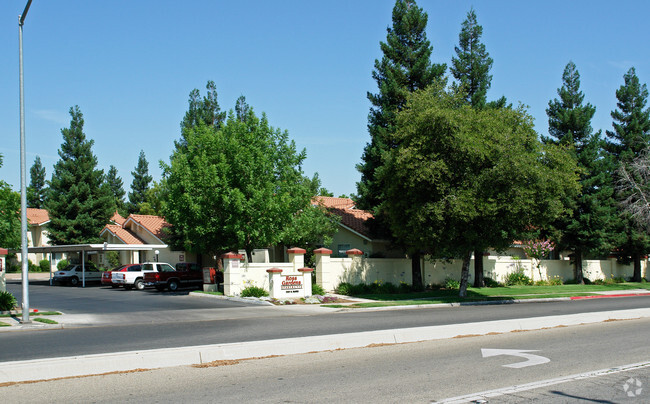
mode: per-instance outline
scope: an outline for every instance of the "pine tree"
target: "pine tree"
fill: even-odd
[[[610,112],[613,119],[613,131],[607,131],[607,149],[613,157],[618,166],[631,164],[633,160],[640,158],[650,145],[650,108],[646,108],[648,93],[646,85],[641,85],[633,66],[624,76],[624,84],[616,91],[617,103],[617,110]],[[650,238],[646,232],[639,228],[627,213],[622,212],[620,233],[622,237],[619,247],[624,260],[631,260],[634,265],[633,281],[641,282],[641,256],[647,253],[650,248]],[[621,193],[616,196],[619,202],[625,200],[629,195],[625,193]]]
[[[111,165],[108,172],[106,176],[106,182],[110,188],[114,203],[114,206],[117,211],[123,211],[125,207],[125,203],[124,198],[126,193],[123,187],[123,182],[122,178],[118,176],[117,168],[115,166]]]
[[[50,189],[45,206],[50,215],[49,234],[50,240],[54,245],[91,243],[100,241],[99,233],[103,227],[109,220],[112,214],[112,200],[109,189],[104,182],[104,174],[102,170],[97,169],[97,160],[91,149],[94,142],[87,139],[83,131],[84,119],[79,107],[75,106],[69,110],[71,117],[70,127],[62,129],[63,142],[58,152],[60,159],[55,165],[50,184]]]
[[[368,119],[368,128],[371,138],[370,142],[365,146],[361,163],[356,166],[361,174],[361,181],[357,183],[358,196],[356,201],[358,208],[375,211],[381,202],[382,186],[376,178],[376,171],[383,165],[382,154],[396,146],[391,138],[396,122],[396,115],[405,106],[408,95],[414,91],[423,89],[432,84],[437,80],[442,80],[446,69],[446,64],[432,64],[431,59],[433,49],[426,35],[427,15],[413,0],[397,0],[392,12],[392,27],[387,27],[387,42],[380,42],[383,58],[375,61],[372,77],[376,81],[379,92],[375,94],[368,92],[367,96],[372,105]],[[419,251],[411,251],[413,279],[413,286],[418,289],[422,286]],[[386,228],[381,217],[377,215],[377,219],[372,225],[375,234],[387,234]]]
[[[147,191],[153,178],[149,175],[148,168],[148,163],[143,150],[141,150],[136,168],[131,173],[133,177],[133,181],[131,185],[131,191],[128,196],[129,201],[127,205],[128,212],[129,214],[138,213],[142,204],[147,201]]]
[[[611,159],[604,151],[604,144],[600,131],[594,133],[590,123],[596,109],[590,104],[583,104],[584,95],[580,90],[580,76],[573,61],[566,65],[563,75],[563,85],[558,90],[559,99],[551,100],[546,111],[549,119],[549,137],[542,136],[544,142],[567,146],[571,150],[581,172],[580,180],[581,192],[574,201],[574,210],[573,215],[561,219],[553,225],[553,231],[561,247],[567,248],[573,252],[575,281],[583,284],[583,258],[585,254],[607,254],[613,246],[614,238],[614,227],[616,223],[616,207],[613,197],[614,191],[611,175],[613,168]]]
[[[481,25],[478,25],[475,11],[472,9],[468,12],[466,20],[462,23],[462,27],[459,37],[459,46],[455,47],[456,57],[452,59],[452,66],[449,68],[453,76],[459,83],[461,88],[465,94],[465,99],[472,107],[480,109],[486,106],[487,101],[487,92],[491,85],[492,76],[489,74],[493,61],[486,50],[485,46],[480,40],[483,29]]]
[[[27,190],[27,203],[30,208],[43,209],[47,193],[46,180],[46,171],[42,164],[39,156],[36,156],[33,166],[30,169],[30,184]]]
[[[489,108],[494,109],[505,108],[507,103],[506,98],[502,97],[495,101],[487,103],[487,92],[491,85],[492,77],[489,73],[493,63],[485,46],[480,40],[483,32],[482,26],[478,24],[475,11],[471,8],[462,24],[459,36],[459,44],[455,49],[457,57],[452,58],[452,65],[450,69],[453,76],[458,82],[459,91],[464,95],[464,100],[475,109]],[[483,287],[484,285],[483,247],[477,246],[474,252],[474,262],[475,268],[474,287]],[[475,226],[483,226],[480,222],[476,221]]]
[[[372,76],[376,82],[379,92],[375,94],[368,92],[367,96],[372,105],[368,119],[368,125],[371,141],[365,147],[361,162],[357,167],[362,177],[358,185],[358,195],[357,206],[362,209],[372,210],[379,204],[381,192],[375,180],[375,171],[382,165],[381,153],[392,146],[390,136],[394,126],[397,112],[405,106],[408,94],[417,90],[425,88],[436,80],[442,78],[446,69],[446,64],[431,64],[432,47],[426,36],[427,14],[412,1],[398,0],[393,8],[392,17],[392,27],[387,27],[387,41],[379,43],[383,56],[381,61],[376,59]]]
[[[207,94],[202,100],[198,89],[193,89],[190,93],[188,102],[189,107],[181,123],[181,140],[175,142],[176,148],[185,147],[187,143],[184,132],[189,129],[203,124],[207,126],[214,126],[218,128],[222,125],[226,117],[226,113],[220,109],[218,101],[218,96],[215,83],[211,80],[206,83]]]

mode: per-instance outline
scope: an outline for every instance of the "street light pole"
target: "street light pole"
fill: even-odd
[[[29,314],[29,291],[28,268],[28,245],[27,236],[26,197],[26,176],[25,137],[24,128],[25,124],[24,115],[24,98],[23,75],[23,61],[22,38],[24,21],[32,1],[28,0],[25,8],[23,12],[19,17],[19,65],[20,109],[20,150],[21,204],[21,247],[22,281],[22,323],[30,323]]]

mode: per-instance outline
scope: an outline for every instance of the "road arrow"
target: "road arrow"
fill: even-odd
[[[503,349],[481,349],[482,355],[483,358],[502,355],[506,355],[515,356],[527,359],[526,361],[507,365],[503,365],[504,367],[517,368],[521,368],[531,366],[538,365],[550,362],[550,359],[542,356],[526,353],[529,352],[537,352],[537,350],[525,350]]]

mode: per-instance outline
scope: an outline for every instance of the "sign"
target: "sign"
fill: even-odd
[[[280,276],[281,281],[281,285],[280,289],[289,293],[298,293],[303,288],[302,281],[303,276],[292,275]]]
[[[504,367],[517,368],[521,368],[531,366],[538,365],[550,362],[550,359],[542,356],[530,354],[527,352],[538,352],[535,350],[526,350],[504,349],[481,349],[482,357],[489,357],[503,355],[507,355],[519,357],[527,359],[526,361],[516,363],[507,365],[503,365]]]
[[[182,254],[180,255],[179,256],[179,262],[184,262],[184,255]]]

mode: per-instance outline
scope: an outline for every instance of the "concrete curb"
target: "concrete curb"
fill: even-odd
[[[445,339],[463,336],[476,336],[491,333],[503,333],[601,322],[609,320],[620,320],[650,317],[650,308],[638,309],[531,318],[397,329],[269,340],[163,349],[146,350],[21,361],[3,362],[0,367],[0,383],[43,380],[58,378],[91,375],[139,369],[148,369],[208,363],[221,360],[233,360],[280,355],[286,355],[342,349],[366,347],[372,344],[390,344]]]
[[[189,295],[191,296],[216,299],[233,301],[261,305],[270,306],[274,306],[274,304],[267,301],[259,300],[256,298],[245,298],[234,296],[215,295],[198,292],[190,292]]]

